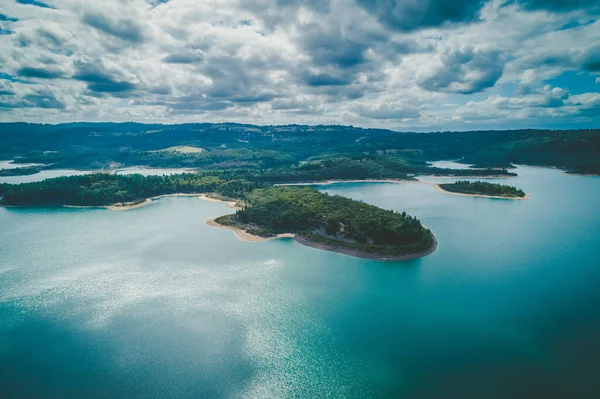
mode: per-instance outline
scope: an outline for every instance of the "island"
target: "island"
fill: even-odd
[[[21,167],[6,169],[0,169],[0,177],[15,176],[21,176],[32,175],[40,172],[41,168],[37,166],[28,166],[26,167]]]
[[[340,196],[331,196],[309,187],[270,187],[251,191],[245,198],[243,207],[234,214],[220,217],[213,221],[218,224],[235,228],[256,236],[268,237],[293,234],[297,241],[305,245],[358,257],[381,260],[398,260],[411,259],[432,253],[436,248],[437,242],[431,231],[423,226],[419,220],[406,214],[385,209]]]
[[[216,218],[211,225],[233,228],[252,236],[259,237],[293,236],[301,244],[358,257],[381,260],[407,260],[427,255],[436,250],[437,242],[432,232],[421,224],[419,220],[402,212],[382,209],[362,202],[339,196],[331,196],[312,188],[273,186],[263,182],[238,179],[226,172],[213,174],[206,172],[164,176],[116,175],[101,173],[85,175],[53,178],[38,182],[1,186],[1,204],[7,206],[42,206],[101,207],[113,210],[121,210],[141,207],[160,197],[172,195],[193,195],[220,201],[234,201],[237,208],[237,213]]]
[[[527,199],[528,197],[523,191],[512,186],[492,183],[479,181],[463,181],[461,180],[454,183],[442,184],[436,185],[440,190],[451,193],[456,194],[472,196],[479,196],[489,198],[514,199]]]

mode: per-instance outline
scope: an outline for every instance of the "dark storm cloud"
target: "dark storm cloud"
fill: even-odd
[[[72,78],[85,82],[90,91],[98,93],[122,93],[131,91],[135,89],[135,85],[129,82],[117,75],[105,69],[99,64],[76,62],[75,65],[77,72]]]
[[[32,78],[49,79],[53,79],[62,78],[65,76],[63,71],[56,69],[48,69],[32,67],[21,67],[17,72],[18,75],[22,77]]]
[[[140,43],[144,41],[144,37],[142,29],[135,20],[124,18],[116,18],[99,13],[87,13],[82,17],[82,22],[104,33],[132,43]]]
[[[426,90],[441,92],[461,94],[470,94],[482,91],[493,86],[499,80],[503,73],[505,61],[502,53],[496,50],[480,50],[472,48],[465,48],[454,50],[444,53],[441,57],[442,64],[431,73],[423,77],[417,82],[420,87]]]
[[[302,81],[307,85],[311,87],[326,86],[345,86],[351,84],[351,80],[344,78],[336,77],[326,74],[315,74],[309,72],[302,74]]]
[[[353,40],[343,35],[340,27],[336,25],[330,26],[322,26],[315,24],[309,24],[301,28],[300,46],[309,54],[316,65],[334,65],[341,68],[349,68],[365,62],[364,52],[369,47],[366,43]]]
[[[19,4],[36,6],[36,7],[53,9],[54,7],[42,2],[34,0],[16,0]]]
[[[391,29],[399,31],[408,32],[424,28],[436,27],[441,26],[447,23],[459,23],[470,22],[479,20],[479,12],[486,1],[480,0],[460,0],[456,1],[440,0],[424,0],[420,1],[410,0],[357,0],[357,3],[368,12],[373,15],[384,25]]]
[[[600,72],[600,44],[592,47],[585,52],[582,57],[582,69],[586,71],[593,72]]]
[[[64,109],[65,105],[60,101],[49,91],[36,91],[36,92],[27,94],[20,98],[15,98],[11,101],[7,102],[0,102],[0,108],[16,109],[17,108],[31,108],[54,109]]]
[[[278,96],[274,94],[270,94],[264,93],[266,94],[261,94],[246,96],[239,96],[230,98],[229,101],[240,104],[249,104],[251,105],[256,103],[267,102],[271,101]]]
[[[204,60],[204,56],[200,53],[194,52],[183,52],[179,53],[174,53],[164,57],[162,60],[163,62],[173,64],[190,64],[202,62]]]

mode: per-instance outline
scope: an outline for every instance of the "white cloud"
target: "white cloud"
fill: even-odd
[[[376,127],[444,126],[492,120],[498,123],[528,120],[532,118],[559,118],[575,124],[593,114],[595,99],[567,95],[569,90],[553,87],[551,80],[567,70],[595,73],[598,67],[596,50],[600,44],[600,22],[590,22],[593,8],[555,10],[522,4],[500,7],[501,0],[458,2],[456,12],[436,1],[411,8],[410,2],[358,2],[350,0],[202,0],[151,1],[141,0],[106,0],[100,3],[71,0],[48,0],[49,9],[2,0],[0,47],[7,49],[0,54],[0,119],[56,122],[78,120],[127,120],[169,122],[192,121],[234,121],[267,124],[282,123],[351,123]],[[504,84],[521,88],[512,97],[501,91]],[[419,18],[407,20],[401,10],[414,12]],[[395,4],[389,16],[383,12]]]

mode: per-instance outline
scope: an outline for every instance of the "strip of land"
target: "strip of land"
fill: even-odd
[[[461,196],[474,197],[486,198],[493,199],[497,199],[520,200],[526,200],[530,199],[530,194],[527,194],[523,197],[499,196],[493,196],[491,195],[479,194],[461,193],[444,190],[439,184],[423,182],[424,183],[432,186],[435,190],[443,193]]]
[[[206,224],[212,227],[222,228],[234,231],[236,233],[237,237],[245,241],[254,242],[258,242],[275,239],[282,238],[293,238],[297,235],[290,233],[286,233],[278,234],[274,236],[270,237],[263,237],[256,235],[250,233],[240,228],[234,226],[222,225],[215,220],[222,216],[218,216],[213,218],[206,220]]]

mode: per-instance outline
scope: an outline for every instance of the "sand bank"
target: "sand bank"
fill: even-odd
[[[220,224],[215,220],[223,215],[209,219],[205,223],[210,226],[220,228],[232,230],[236,233],[237,237],[245,241],[255,242],[259,242],[264,241],[281,238],[294,238],[295,236],[294,234],[288,233],[266,238],[251,234],[242,229],[232,226],[228,226]]]

